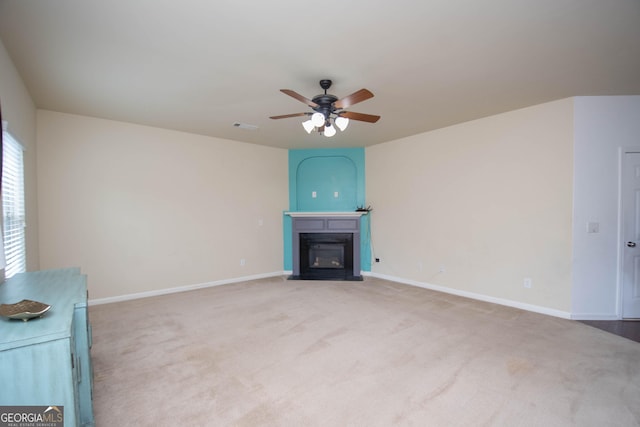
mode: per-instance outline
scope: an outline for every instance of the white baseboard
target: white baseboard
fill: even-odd
[[[281,276],[287,272],[279,271],[276,272],[246,276],[203,283],[150,291],[111,297],[92,299],[88,301],[89,305],[97,305],[137,299],[176,293],[200,289],[228,284],[266,278]]]
[[[571,313],[540,306],[469,292],[423,282],[375,273],[367,271],[362,271],[362,275],[378,278],[427,289],[464,297],[511,307],[533,312],[566,319],[579,320],[620,320],[616,315],[599,313]],[[222,285],[266,278],[291,275],[293,271],[276,271],[278,272],[267,273],[221,280],[197,284],[130,294],[89,300],[89,305],[97,305],[143,298],[163,295],[200,289]]]
[[[363,272],[363,275],[374,277],[427,289],[455,295],[473,299],[511,307],[541,314],[567,319],[572,319],[571,313],[563,311],[506,299],[493,297],[485,295],[455,289],[407,279],[370,272]]]
[[[622,320],[618,316],[614,314],[592,313],[571,313],[571,320],[603,320],[607,321],[616,320]]]

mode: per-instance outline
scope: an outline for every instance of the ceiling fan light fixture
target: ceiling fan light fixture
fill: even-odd
[[[311,117],[311,121],[315,127],[319,127],[323,126],[325,122],[325,115],[319,112],[315,112]]]
[[[312,121],[311,119],[308,120],[302,123],[302,125],[307,133],[309,134],[314,130],[315,126]]]
[[[324,135],[327,137],[331,137],[335,135],[336,133],[336,128],[331,125],[326,125],[324,131]]]
[[[320,87],[324,90],[324,94],[316,95],[311,100],[290,89],[281,89],[281,92],[305,104],[313,111],[273,116],[269,117],[272,119],[281,119],[293,117],[306,117],[305,121],[301,123],[306,132],[310,134],[315,131],[327,137],[333,137],[337,132],[336,127],[342,132],[346,130],[351,120],[372,123],[376,123],[380,118],[380,116],[349,111],[345,111],[346,108],[369,99],[375,96],[368,90],[363,88],[343,98],[339,98],[334,95],[326,92],[332,85],[331,80],[325,79],[320,81]]]
[[[349,119],[345,117],[339,116],[334,120],[335,125],[342,131],[343,131],[347,128],[349,123]]]

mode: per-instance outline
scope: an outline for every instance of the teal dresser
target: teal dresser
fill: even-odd
[[[0,285],[0,304],[12,304],[27,299],[49,304],[52,308],[41,317],[25,321],[0,317],[0,406],[64,406],[65,427],[94,426],[92,398],[93,377],[90,354],[91,342],[91,332],[87,311],[87,289],[86,276],[81,274],[79,268],[71,268],[18,274]]]

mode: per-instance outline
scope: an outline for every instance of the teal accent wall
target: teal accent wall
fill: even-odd
[[[364,148],[346,148],[342,149],[326,149],[290,150],[288,158],[289,162],[289,211],[335,212],[340,211],[353,211],[360,206],[366,206],[365,189],[365,153]],[[369,224],[369,216],[364,214],[361,218],[361,270],[370,272],[371,266],[371,258]],[[284,270],[292,270],[292,241],[291,218],[284,214]]]

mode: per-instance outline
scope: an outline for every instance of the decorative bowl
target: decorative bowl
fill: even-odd
[[[0,305],[0,315],[12,319],[17,319],[26,321],[32,318],[39,317],[48,311],[52,306],[39,302],[25,299],[17,303],[11,304],[4,304]]]

